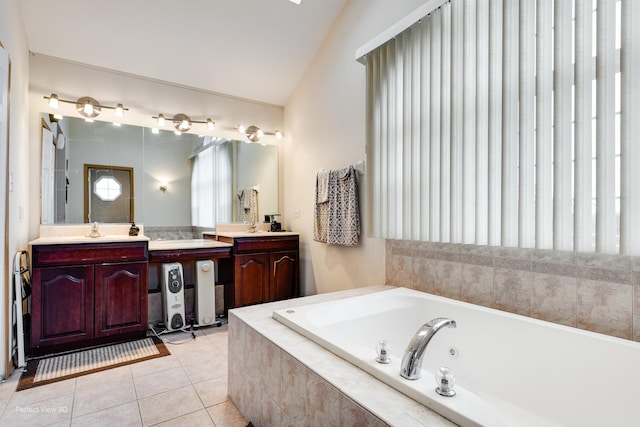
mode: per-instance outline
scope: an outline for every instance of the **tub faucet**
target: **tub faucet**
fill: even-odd
[[[400,375],[404,378],[412,380],[416,380],[420,378],[421,374],[421,369],[424,353],[428,344],[435,334],[443,327],[456,328],[456,321],[446,318],[435,318],[421,326],[413,336],[406,349],[401,364]]]

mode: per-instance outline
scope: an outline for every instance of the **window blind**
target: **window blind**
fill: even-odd
[[[640,181],[640,34],[640,3],[632,0],[453,0],[438,7],[411,27],[366,55],[367,79],[367,148],[371,218],[370,233],[383,238],[632,254],[640,254],[640,186],[633,184]]]

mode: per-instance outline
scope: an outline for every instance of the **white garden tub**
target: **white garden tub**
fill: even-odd
[[[640,426],[640,344],[630,341],[554,324],[403,288],[397,288],[361,296],[272,312],[274,318],[407,395],[460,425],[507,426]],[[408,380],[399,376],[401,359],[408,342],[421,325],[438,316],[456,320],[457,328],[442,328],[430,342],[424,355],[422,379]],[[443,366],[449,367],[456,379],[456,397],[444,397],[435,393],[434,371]],[[392,364],[384,365],[376,362],[375,346],[383,339],[390,343]]]

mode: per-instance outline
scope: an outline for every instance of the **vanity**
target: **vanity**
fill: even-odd
[[[227,267],[223,268],[224,263],[221,264],[220,272],[226,272],[225,301],[226,308],[232,308],[292,298],[299,296],[299,234],[292,232],[271,232],[260,230],[251,232],[245,231],[227,231],[223,229],[213,233],[205,233],[205,238],[215,239],[232,245],[233,258],[227,262]]]
[[[86,237],[79,233],[74,236],[48,236],[46,234],[30,243],[32,271],[31,324],[30,344],[32,356],[40,355],[126,339],[145,337],[147,328],[147,279],[149,254],[147,237],[116,234],[96,238]]]

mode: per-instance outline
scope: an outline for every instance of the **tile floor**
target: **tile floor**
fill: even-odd
[[[196,329],[196,339],[180,344],[166,344],[172,355],[17,392],[15,390],[20,373],[16,372],[6,381],[0,385],[0,426],[110,426],[188,426],[245,427],[248,423],[229,399],[227,393],[228,354],[227,349],[227,325]],[[161,336],[173,342],[184,342],[192,335],[179,332]]]

